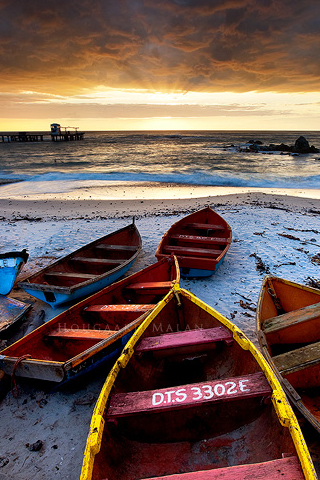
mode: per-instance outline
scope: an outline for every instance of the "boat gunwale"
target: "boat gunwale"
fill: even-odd
[[[290,401],[320,434],[320,423],[308,409],[304,405],[298,392],[291,384],[281,373],[276,366],[269,352],[268,343],[266,336],[262,328],[261,315],[261,311],[265,289],[268,281],[276,281],[294,288],[301,288],[308,292],[318,294],[320,297],[320,289],[318,289],[272,275],[266,275],[263,280],[258,300],[256,312],[256,328],[258,340],[263,354],[288,397]]]
[[[229,232],[228,236],[226,235],[227,240],[226,245],[219,255],[215,258],[211,258],[203,257],[202,258],[207,260],[208,264],[208,267],[210,267],[210,264],[216,266],[226,254],[229,249],[232,242],[232,231],[231,227],[223,217],[221,216],[209,206],[207,206],[190,214],[178,220],[172,224],[162,237],[160,241],[156,250],[155,256],[158,258],[166,257],[170,254],[165,254],[163,251],[163,246],[168,245],[168,241],[166,241],[177,227],[182,226],[182,227],[189,222],[190,217],[205,211],[208,210],[212,214],[216,215],[219,219],[224,228],[224,232]],[[182,258],[187,259],[191,257],[181,254],[174,254],[177,256],[178,260]],[[215,268],[209,268],[206,270],[214,272]],[[196,255],[195,258],[199,258]]]
[[[91,480],[93,470],[95,455],[100,451],[102,438],[105,425],[104,412],[112,389],[116,379],[121,369],[125,368],[134,353],[134,347],[153,320],[174,296],[181,294],[185,296],[191,301],[208,312],[212,314],[225,326],[232,331],[234,340],[245,350],[248,350],[253,355],[265,376],[272,390],[272,394],[271,399],[277,416],[282,426],[289,429],[303,472],[305,480],[317,480],[317,478],[311,457],[298,422],[292,409],[286,398],[285,394],[278,379],[264,357],[238,327],[225,317],[191,293],[176,284],[170,291],[156,306],[132,336],[124,348],[120,356],[110,371],[102,388],[94,409],[86,444],[80,480]]]
[[[95,240],[75,250],[69,254],[58,259],[54,262],[39,270],[22,281],[18,283],[19,287],[26,290],[33,290],[47,292],[56,292],[68,295],[87,286],[98,282],[122,270],[126,270],[129,264],[135,260],[140,253],[142,248],[142,241],[140,233],[133,221],[132,223]],[[130,258],[123,261],[116,267],[100,275],[97,275],[92,278],[71,286],[63,286],[41,283],[34,283],[30,280],[41,274],[42,275],[59,265],[69,260],[84,250],[91,248],[96,244],[98,244],[102,241],[131,228],[134,228],[138,238],[139,242],[137,249]]]
[[[16,363],[19,357],[15,357],[10,355],[6,355],[2,353],[11,348],[14,348],[17,344],[21,344],[25,343],[31,339],[42,337],[43,332],[48,332],[68,313],[78,309],[83,305],[90,306],[90,301],[103,295],[105,290],[116,290],[122,282],[130,284],[131,279],[139,277],[143,274],[152,271],[159,266],[167,264],[175,273],[175,278],[171,281],[172,287],[180,282],[180,271],[177,259],[174,255],[172,258],[166,258],[148,266],[110,285],[86,298],[81,300],[66,310],[60,313],[45,323],[41,325],[27,335],[19,339],[11,345],[1,350],[0,351],[0,360],[10,365]],[[54,363],[63,365],[65,373],[90,358],[102,351],[102,350],[120,339],[141,323],[150,313],[152,309],[148,312],[144,313],[109,337],[100,341],[83,351],[65,361],[61,362],[46,360],[35,359],[31,357],[23,360],[24,365],[34,365],[34,362],[42,362],[44,365]]]

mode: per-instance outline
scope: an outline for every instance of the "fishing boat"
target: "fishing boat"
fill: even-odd
[[[21,251],[13,251],[4,253],[0,253],[0,295],[8,295],[11,291],[13,287],[17,277],[21,269],[28,259],[29,255],[25,248]]]
[[[4,295],[0,295],[0,337],[12,326],[19,320],[22,319],[31,307],[31,304],[26,304],[22,302]]]
[[[174,257],[155,263],[103,289],[66,310],[0,352],[0,368],[6,373],[22,377],[33,378],[61,384],[66,382],[101,365],[112,364],[119,355],[127,341],[146,316],[167,293],[180,278],[179,267]]]
[[[277,277],[271,276],[266,276],[262,285],[257,308],[256,322],[259,341],[264,355],[274,370],[282,384],[292,404],[312,425],[320,434],[320,290]]]
[[[231,228],[225,220],[209,207],[207,207],[187,216],[173,224],[161,239],[155,254],[158,260],[162,258],[173,254],[177,256],[181,271],[181,275],[186,278],[211,276],[222,263],[229,248],[232,240],[232,232]]]
[[[116,281],[128,271],[135,261],[142,248],[142,241],[134,220],[130,225],[104,236],[61,258],[17,284],[29,294],[47,303],[55,308],[90,295]]]
[[[262,355],[238,328],[215,310],[187,291],[175,286],[148,316],[131,338],[107,377],[94,410],[82,465],[81,480],[136,480],[140,479],[177,480],[227,480],[256,478],[287,480],[316,479],[316,473],[300,427],[279,383]]]

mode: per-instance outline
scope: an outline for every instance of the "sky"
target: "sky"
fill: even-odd
[[[0,131],[49,131],[51,122],[77,127],[82,131],[100,130],[320,130],[320,0],[59,0],[48,2],[41,0],[0,0]]]

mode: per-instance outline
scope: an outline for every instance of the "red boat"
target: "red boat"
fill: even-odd
[[[173,254],[177,256],[182,276],[187,278],[211,276],[222,263],[229,248],[232,240],[232,232],[231,228],[226,221],[209,207],[206,207],[181,219],[171,226],[162,238],[155,255],[158,260]]]
[[[180,279],[179,267],[175,258],[169,258],[158,262],[105,288],[60,314],[35,330],[0,352],[0,368],[11,375],[14,371],[16,376],[41,379],[60,383],[72,379],[81,373],[89,371],[103,363],[114,362],[131,335],[147,315],[155,306]]]

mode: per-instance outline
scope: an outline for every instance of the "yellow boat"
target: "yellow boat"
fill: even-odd
[[[261,354],[242,332],[226,318],[189,292],[176,285],[147,317],[130,339],[108,376],[94,410],[86,446],[80,480],[136,480],[140,479],[177,480],[197,480],[262,478],[271,480],[309,480],[317,478],[311,458],[296,418],[277,379]]]

